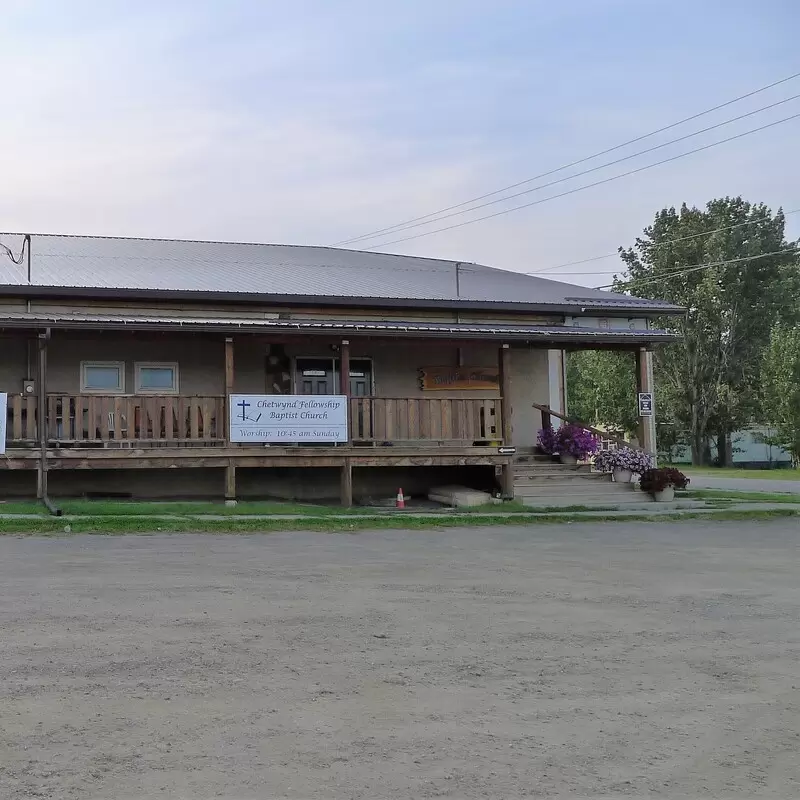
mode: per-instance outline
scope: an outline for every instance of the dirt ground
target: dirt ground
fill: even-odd
[[[543,797],[800,798],[800,589],[797,521],[751,524],[601,525],[338,534],[95,536],[60,539],[0,537],[0,797],[117,800],[149,798],[494,798]]]

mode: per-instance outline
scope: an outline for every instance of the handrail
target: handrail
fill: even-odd
[[[645,451],[639,446],[594,427],[587,424],[573,417],[559,413],[544,405],[533,403],[532,406],[543,413],[543,415],[554,416],[562,420],[571,424],[577,425],[592,433],[616,444],[635,450]],[[545,422],[543,417],[543,423],[544,427],[551,427]]]

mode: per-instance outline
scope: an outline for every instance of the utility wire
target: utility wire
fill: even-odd
[[[741,227],[762,222],[762,220],[749,220],[740,223],[690,235],[667,240],[652,245],[653,250],[654,249],[680,242],[687,241],[723,231],[732,230]],[[579,260],[551,266],[538,270],[522,273],[529,275],[536,275],[564,267],[569,266],[579,265],[620,255],[618,250],[614,252]],[[800,213],[800,208],[782,212],[784,216],[788,216],[792,214]],[[593,274],[594,273],[574,272],[566,272],[565,275]]]
[[[696,265],[692,265],[645,279],[631,279],[614,284],[592,287],[596,289],[606,289],[620,287],[640,286],[684,275],[718,266],[725,266],[737,263],[750,262],[767,257],[783,254],[798,254],[797,247],[793,247],[762,254]]]
[[[798,118],[800,114],[795,114],[753,129],[708,144],[665,159],[578,187],[544,198],[463,222],[402,238],[376,244],[365,249],[370,250],[412,240],[463,227],[547,202],[633,175],[661,165],[673,162],[690,155],[705,151],[723,144],[740,139]]]
[[[800,71],[787,77],[680,120],[640,136],[606,149],[505,187],[448,207],[380,229],[374,230],[368,233],[336,242],[333,246],[339,246],[356,242],[375,237],[382,234],[392,232],[401,227],[428,219],[502,193],[581,164],[652,137],[736,103],[794,79],[800,76]]]
[[[14,264],[18,265],[22,264],[25,252],[25,247],[29,239],[25,238],[22,244],[19,255],[15,257],[12,250],[0,241],[0,248]]]
[[[448,219],[485,208],[500,203],[504,203],[522,196],[605,169],[695,137],[713,130],[726,126],[800,98],[800,93],[776,102],[671,140],[567,176],[556,179],[513,194],[462,210],[440,216],[433,220],[424,221],[398,228],[392,233],[399,233],[419,227],[442,222]]]

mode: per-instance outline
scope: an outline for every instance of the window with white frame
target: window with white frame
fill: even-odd
[[[140,393],[171,394],[177,394],[179,382],[178,363],[148,362],[150,363],[138,362],[135,365],[135,392]]]
[[[83,361],[81,365],[81,391],[89,393],[123,393],[125,386],[125,367],[124,362],[101,362]]]

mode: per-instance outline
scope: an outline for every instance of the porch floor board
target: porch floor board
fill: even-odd
[[[495,447],[454,447],[442,445],[426,447],[413,446],[373,447],[346,446],[332,447],[249,447],[238,446],[138,448],[134,447],[48,449],[47,454],[48,470],[73,469],[140,469],[248,467],[341,467],[348,459],[352,466],[441,466],[504,465],[509,463],[509,457],[498,454]],[[35,450],[9,448],[0,462],[0,469],[36,469],[39,459],[39,452]]]

